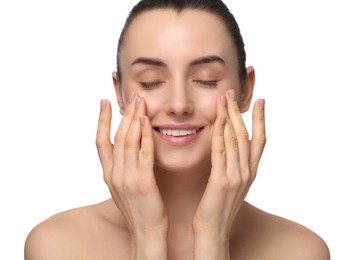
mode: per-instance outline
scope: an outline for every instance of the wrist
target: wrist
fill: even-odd
[[[194,239],[194,259],[197,260],[229,260],[230,258],[229,243],[229,238],[224,238],[216,236],[201,234],[195,234]]]
[[[133,244],[132,253],[132,260],[154,260],[152,259],[167,260],[167,232],[158,232],[160,233],[144,234],[135,236],[132,240],[132,246]]]

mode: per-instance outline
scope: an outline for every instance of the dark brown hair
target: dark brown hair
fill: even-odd
[[[119,38],[117,53],[117,72],[118,80],[121,84],[122,76],[120,65],[120,54],[124,41],[125,35],[131,23],[138,15],[147,11],[158,9],[171,9],[180,12],[186,9],[195,9],[209,12],[218,16],[223,22],[230,34],[233,44],[236,47],[239,66],[239,77],[241,82],[247,78],[246,69],[246,56],[243,39],[241,35],[239,27],[233,15],[225,4],[220,0],[142,0],[136,5],[132,9],[126,21]]]

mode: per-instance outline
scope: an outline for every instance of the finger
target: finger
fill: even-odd
[[[141,133],[140,116],[144,115],[144,103],[143,98],[137,97],[135,101],[135,107],[136,109],[128,132],[125,140],[124,151],[124,165],[126,168],[129,176],[138,172],[138,168],[139,154],[141,137]]]
[[[209,221],[215,213],[218,213],[217,208],[221,209],[224,204],[226,198],[226,194],[228,183],[226,176],[226,169],[225,165],[226,161],[226,154],[224,144],[224,129],[226,122],[226,118],[223,116],[217,116],[216,120],[213,126],[212,140],[211,149],[211,159],[212,167],[211,172],[207,186],[198,209],[200,211],[199,215],[205,221]]]
[[[227,130],[227,124],[230,120],[228,119],[229,117],[227,109],[227,100],[225,95],[224,95],[217,98],[216,106],[216,110],[217,118],[222,117],[224,117],[226,121],[225,120],[225,125],[223,128],[223,138],[224,148],[226,149],[228,148],[227,144],[228,145],[230,146],[233,142],[234,144],[234,139],[228,140],[231,142],[226,142],[227,134],[225,131],[226,128]],[[231,130],[229,133],[229,137],[233,138],[235,135],[236,134],[230,132],[234,130],[233,129],[229,129]],[[226,154],[226,163],[228,163],[228,161],[232,159]],[[230,151],[232,148],[233,147],[229,147]],[[218,140],[221,138],[219,135]],[[220,130],[218,129],[217,129],[218,131]],[[235,142],[236,144],[238,143],[236,142]],[[230,125],[231,127],[231,122]]]
[[[120,173],[121,175],[124,171],[123,172],[124,160],[124,145],[125,139],[134,116],[135,110],[135,102],[136,94],[132,92],[129,97],[127,106],[126,107],[125,111],[120,123],[117,131],[114,137],[114,157],[113,159],[114,163],[115,173]],[[120,184],[120,178],[122,178],[122,176],[118,176],[117,180]]]
[[[141,130],[141,143],[140,147],[139,156],[140,174],[145,177],[148,178],[152,178],[154,174],[153,175],[154,157],[154,146],[152,128],[149,120],[147,116],[141,116],[140,118]]]
[[[251,165],[251,171],[255,179],[255,177],[260,159],[262,155],[266,142],[265,118],[265,101],[264,99],[260,99],[255,102],[253,110],[252,132],[251,149],[251,159],[250,157]]]
[[[216,107],[216,111],[217,117],[222,116],[227,118],[228,117],[227,104],[227,100],[225,96],[221,96],[217,98]]]
[[[122,143],[123,145],[123,141],[124,141],[131,123],[133,119],[135,111],[135,99],[137,96],[136,94],[132,92],[129,97],[129,101],[126,107],[124,114],[122,118],[118,129],[114,137],[114,144]]]
[[[227,176],[230,181],[234,178],[240,178],[240,163],[238,141],[231,122],[229,118],[228,120],[227,118],[224,131],[224,142],[226,154],[226,164]]]
[[[229,148],[225,145],[228,144],[225,142],[226,138],[225,128],[227,127],[226,123],[227,123],[229,117],[227,109],[227,100],[225,95],[224,95],[217,98],[216,106],[216,110],[217,118],[221,117],[225,118],[225,126],[223,127],[223,141],[225,150],[227,148]],[[230,158],[226,156],[226,162],[231,159],[232,158]],[[230,136],[235,136],[235,134],[230,133]],[[220,135],[217,139],[219,140],[221,138]],[[219,131],[221,131],[222,129],[221,130],[217,129]],[[230,142],[229,146],[231,144]]]
[[[99,158],[101,162],[103,170],[104,176],[105,181],[109,181],[112,168],[113,164],[113,146],[110,140],[111,116],[112,111],[111,106],[108,100],[101,100],[100,111],[97,130],[96,143]]]
[[[250,170],[249,159],[250,155],[249,146],[249,135],[245,125],[236,99],[236,95],[235,90],[232,89],[226,93],[226,95],[228,102],[228,109],[229,117],[232,123],[235,134],[238,141],[239,157],[240,168],[242,176],[245,180],[250,177],[249,174]]]
[[[213,132],[212,137],[211,152],[211,156],[212,168],[211,177],[218,177],[225,176],[226,170],[225,164],[226,162],[226,153],[224,143],[224,126],[226,122],[226,118],[222,116],[218,116],[214,124]]]

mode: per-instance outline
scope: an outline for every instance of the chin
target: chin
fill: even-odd
[[[155,156],[155,165],[158,169],[163,171],[170,172],[178,174],[190,172],[205,171],[210,170],[211,166],[210,156],[209,154],[205,156],[200,157],[193,154],[191,156],[187,156],[183,153],[177,154],[168,154],[168,152],[166,156]]]

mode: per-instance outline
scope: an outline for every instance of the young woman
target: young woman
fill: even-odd
[[[26,260],[53,259],[213,259],[290,259],[325,260],[330,258],[328,249],[324,241],[317,235],[303,226],[262,211],[243,201],[255,177],[266,140],[264,114],[265,101],[259,98],[253,106],[253,126],[251,141],[240,114],[249,109],[254,88],[255,74],[253,67],[245,67],[245,58],[244,44],[236,21],[225,5],[219,0],[193,1],[143,0],[134,7],[120,36],[117,61],[117,72],[113,72],[113,80],[122,119],[112,144],[110,140],[111,106],[108,100],[102,100],[96,142],[105,180],[113,198],[99,204],[63,212],[48,219],[33,229],[26,242],[25,253]]]

